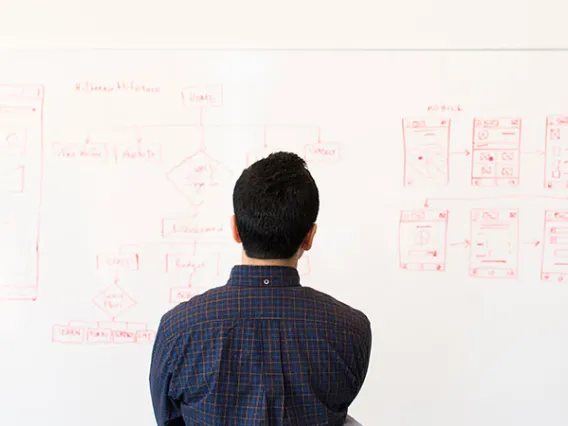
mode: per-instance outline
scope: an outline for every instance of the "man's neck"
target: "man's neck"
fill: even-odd
[[[288,267],[297,268],[298,264],[298,260],[295,256],[290,259],[256,259],[248,257],[243,251],[241,263],[244,265],[259,266],[281,266]]]

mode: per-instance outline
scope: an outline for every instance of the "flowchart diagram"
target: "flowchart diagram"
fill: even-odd
[[[75,344],[100,344],[151,343],[156,335],[140,317],[139,303],[131,294],[129,289],[134,281],[150,276],[163,288],[163,299],[172,305],[183,302],[214,286],[223,284],[219,266],[227,245],[231,243],[228,227],[230,212],[218,211],[223,199],[230,197],[232,183],[243,168],[275,151],[292,149],[302,152],[307,162],[335,163],[340,160],[340,144],[323,141],[319,126],[293,125],[206,125],[204,116],[209,108],[222,108],[224,92],[222,86],[195,86],[180,89],[180,108],[192,110],[198,118],[197,123],[177,125],[138,125],[86,131],[84,137],[79,140],[51,140],[52,157],[64,163],[85,162],[119,168],[132,166],[132,180],[147,167],[162,177],[159,184],[164,186],[164,192],[175,193],[171,208],[167,204],[152,208],[161,214],[145,224],[145,230],[155,237],[145,241],[127,241],[93,256],[93,264],[102,276],[103,287],[93,292],[92,300],[85,300],[98,308],[101,318],[64,321],[53,326],[52,339],[54,343]],[[242,158],[218,159],[213,148],[231,144],[231,137],[243,133],[251,143],[242,151]],[[309,275],[311,271],[309,255],[303,255],[298,268],[301,276]],[[291,140],[297,144],[291,148]]]
[[[567,208],[543,208],[541,214],[545,228],[537,238],[524,238],[520,223],[523,213],[519,207],[522,200],[532,200],[532,209],[542,200],[562,203],[568,200],[568,194],[549,191],[567,189],[567,147],[568,116],[547,116],[543,123],[544,132],[542,156],[544,165],[542,191],[537,194],[522,194],[521,172],[522,118],[472,118],[471,150],[465,150],[465,156],[471,156],[471,187],[501,191],[499,196],[477,192],[469,197],[462,192],[459,197],[423,197],[419,208],[401,210],[399,220],[399,267],[406,271],[447,271],[448,250],[456,246],[467,249],[467,275],[473,278],[492,279],[519,279],[519,257],[524,245],[540,249],[540,280],[561,282],[568,278],[568,245]],[[451,140],[452,119],[448,118],[437,119],[427,118],[421,119],[403,119],[402,136],[404,147],[404,187],[433,187],[448,186],[450,182]],[[468,226],[469,236],[455,243],[448,234],[449,224],[453,216],[449,204],[461,203],[460,210],[467,209],[469,216],[469,224],[460,223],[460,227]],[[494,206],[505,200],[510,207]],[[518,192],[504,192],[514,188]]]

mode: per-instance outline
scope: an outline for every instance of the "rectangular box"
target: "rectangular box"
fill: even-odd
[[[404,186],[436,186],[449,184],[449,152],[451,120],[446,118],[438,119],[403,119],[402,123],[404,150]]]
[[[182,90],[182,98],[184,105],[189,107],[222,106],[223,102],[223,89],[222,85],[208,85],[206,86],[197,86],[187,87]]]
[[[52,329],[52,341],[56,343],[65,343],[82,344],[84,341],[85,333],[85,329],[81,327],[74,327],[67,325],[54,325]]]
[[[87,336],[86,341],[90,344],[108,344],[112,343],[112,330],[108,329],[92,328],[87,330]]]
[[[475,186],[515,186],[519,184],[520,178],[520,151],[522,120],[518,118],[494,118],[489,119],[475,118],[473,127],[471,184]]]
[[[444,271],[446,267],[447,237],[448,213],[446,210],[439,211],[435,210],[413,210],[411,211],[402,211],[400,215],[399,228],[399,253],[400,267],[405,270],[428,271]]]
[[[135,271],[139,270],[139,255],[136,253],[126,253],[124,254],[101,254],[97,256],[96,261],[97,269],[106,270],[124,270]]]
[[[153,343],[155,340],[156,333],[154,331],[148,330],[139,330],[137,331],[136,332],[136,339],[137,343]]]
[[[155,143],[133,143],[129,144],[116,144],[115,159],[117,163],[145,162],[152,163],[160,162],[162,158],[162,149],[161,144]]]
[[[568,210],[545,210],[544,226],[544,230],[541,259],[541,280],[548,281],[556,281],[561,282],[568,279]]]
[[[519,214],[517,209],[472,209],[470,215],[470,222],[469,275],[476,278],[503,278],[516,279],[518,275],[519,235]]]
[[[305,150],[305,160],[308,162],[336,162],[340,160],[340,143],[320,142],[319,143],[306,145]]]
[[[220,256],[219,253],[196,254],[192,251],[187,252],[178,252],[166,253],[165,257],[166,263],[166,273],[180,273],[185,276],[189,275],[198,276],[201,278],[211,278],[218,275],[219,261]]]
[[[204,217],[188,217],[186,218],[164,218],[162,221],[162,234],[163,238],[190,240],[196,240],[207,239],[224,236],[225,230],[223,226],[219,221]]]
[[[53,143],[52,146],[54,155],[59,158],[68,159],[97,160],[106,161],[108,158],[108,152],[106,144],[98,143]]]
[[[136,336],[137,332],[135,331],[119,330],[113,330],[112,333],[113,339],[113,343],[118,344],[129,344],[136,343]]]
[[[193,290],[189,287],[174,287],[170,289],[170,303],[181,303],[190,300],[194,295]]]
[[[544,186],[547,188],[568,188],[568,116],[549,116],[546,120],[545,151],[545,169]]]

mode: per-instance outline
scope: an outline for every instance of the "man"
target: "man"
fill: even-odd
[[[164,315],[159,326],[152,356],[150,385],[155,415],[159,426],[197,425],[336,426],[345,423],[348,408],[361,389],[368,370],[371,347],[371,325],[364,314],[323,293],[301,285],[296,266],[303,252],[310,249],[315,235],[319,203],[318,188],[303,160],[293,153],[278,152],[247,167],[236,182],[233,195],[234,214],[231,219],[233,239],[243,247],[242,264],[233,267],[226,285],[209,290],[174,308]]]

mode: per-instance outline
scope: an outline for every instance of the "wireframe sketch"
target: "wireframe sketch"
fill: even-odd
[[[477,208],[471,210],[470,216],[471,220],[470,230],[469,275],[476,278],[517,278],[518,274],[519,240],[519,209],[507,209]]]
[[[520,176],[520,153],[522,120],[518,118],[493,118],[487,119],[475,118],[473,127],[471,183],[475,186],[515,186],[519,184]]]
[[[404,165],[404,186],[429,186],[446,185],[449,181],[449,154],[450,132],[451,123],[450,119],[403,119]]]
[[[444,210],[440,211],[432,210],[413,210],[411,211],[402,211],[400,215],[399,226],[399,251],[400,267],[406,270],[429,271],[444,271],[446,267],[447,237],[448,212]]]

